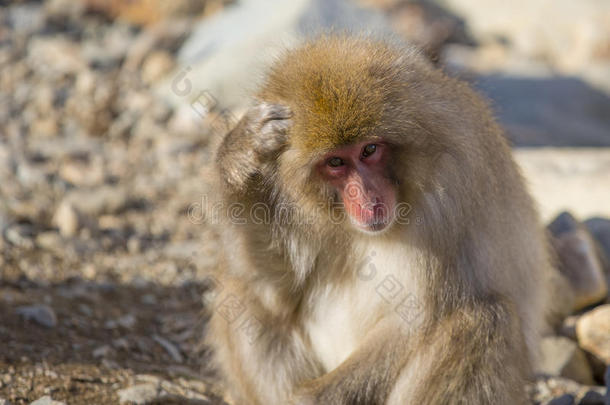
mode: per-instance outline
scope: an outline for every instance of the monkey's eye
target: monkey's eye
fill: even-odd
[[[344,165],[344,161],[341,158],[337,157],[331,157],[327,162],[328,165],[332,167],[339,167]]]
[[[362,157],[366,158],[367,157],[375,153],[376,149],[377,149],[377,145],[373,144],[369,144],[365,146],[362,153]]]

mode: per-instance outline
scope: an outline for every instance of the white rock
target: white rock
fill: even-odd
[[[65,403],[60,401],[56,401],[51,398],[50,396],[44,396],[40,398],[30,403],[32,404],[29,405],[65,405]]]
[[[531,58],[549,60],[557,68],[566,73],[578,71],[597,59],[601,58],[599,50],[605,46],[610,35],[610,2],[602,0],[583,0],[576,2],[569,0],[516,0],[509,2],[501,0],[488,0],[484,2],[477,0],[448,0],[443,2],[467,21],[469,29],[480,42],[497,41],[497,38],[505,38],[511,47]]]
[[[542,339],[541,348],[541,361],[539,365],[539,371],[548,375],[561,376],[569,378],[582,384],[594,384],[592,372],[585,355],[576,343],[567,338],[558,336],[550,336]]]
[[[141,70],[141,76],[143,81],[148,84],[152,84],[156,82],[174,68],[174,60],[170,54],[164,51],[157,51],[150,54],[144,61]]]
[[[118,394],[120,403],[128,403],[132,404],[141,405],[149,403],[156,399],[160,395],[158,384],[145,383],[132,386],[118,391],[117,394]]]
[[[574,293],[574,310],[579,310],[601,301],[606,297],[608,290],[603,267],[598,255],[598,251],[595,241],[584,225],[575,219],[571,214],[564,212],[555,219],[548,227],[551,234],[551,243],[557,254],[559,271],[567,278]]]
[[[30,61],[30,66],[43,73],[48,73],[56,75],[69,74],[74,74],[86,68],[86,64],[80,52],[80,49],[76,43],[68,40],[65,37],[47,36],[36,37],[28,43],[28,58]]]
[[[606,366],[610,366],[610,304],[606,304],[598,307],[582,315],[577,323],[576,329],[579,345],[585,350],[591,353],[604,362]]]
[[[63,200],[59,205],[55,213],[53,218],[53,222],[58,228],[61,235],[65,237],[71,237],[75,236],[78,231],[79,227],[79,217],[78,213],[74,207],[69,201]]]
[[[213,95],[223,107],[242,106],[248,99],[244,97],[261,78],[261,70],[282,49],[320,32],[332,29],[340,30],[388,32],[388,23],[380,13],[360,8],[353,2],[345,0],[300,0],[286,1],[264,0],[243,0],[228,7],[222,12],[202,21],[185,43],[179,53],[179,66],[160,87],[161,94],[176,105],[204,100],[206,92]]]
[[[515,150],[514,154],[527,181],[529,190],[536,200],[541,215],[544,222],[549,222],[562,211],[568,211],[578,218],[586,218],[594,216],[610,217],[610,169],[610,148],[590,149],[544,148],[520,148]]]

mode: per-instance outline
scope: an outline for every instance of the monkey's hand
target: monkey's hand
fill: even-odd
[[[216,163],[226,186],[233,192],[244,192],[249,181],[253,176],[263,173],[264,166],[276,159],[277,155],[286,144],[287,140],[287,134],[292,124],[292,112],[288,107],[276,104],[261,103],[250,108],[238,123],[235,128],[226,135],[217,152]]]

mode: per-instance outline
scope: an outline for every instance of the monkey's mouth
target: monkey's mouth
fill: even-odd
[[[353,225],[360,230],[369,233],[377,233],[385,230],[389,228],[393,221],[393,217],[392,212],[386,204],[378,202],[369,207],[361,207],[358,213],[360,215],[350,215],[350,219]]]

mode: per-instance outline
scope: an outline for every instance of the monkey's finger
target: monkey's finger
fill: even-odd
[[[276,120],[283,120],[290,119],[293,114],[290,108],[284,105],[276,104],[263,103],[258,106],[261,108],[261,120],[263,124],[269,121]]]
[[[264,130],[266,132],[271,132],[277,134],[283,134],[283,135],[287,134],[289,129],[292,127],[293,121],[289,119],[282,120],[273,120],[266,123]]]
[[[292,123],[291,120],[275,120],[267,123],[264,127],[261,133],[260,146],[261,152],[264,154],[273,153],[279,150],[287,144],[287,133]]]

